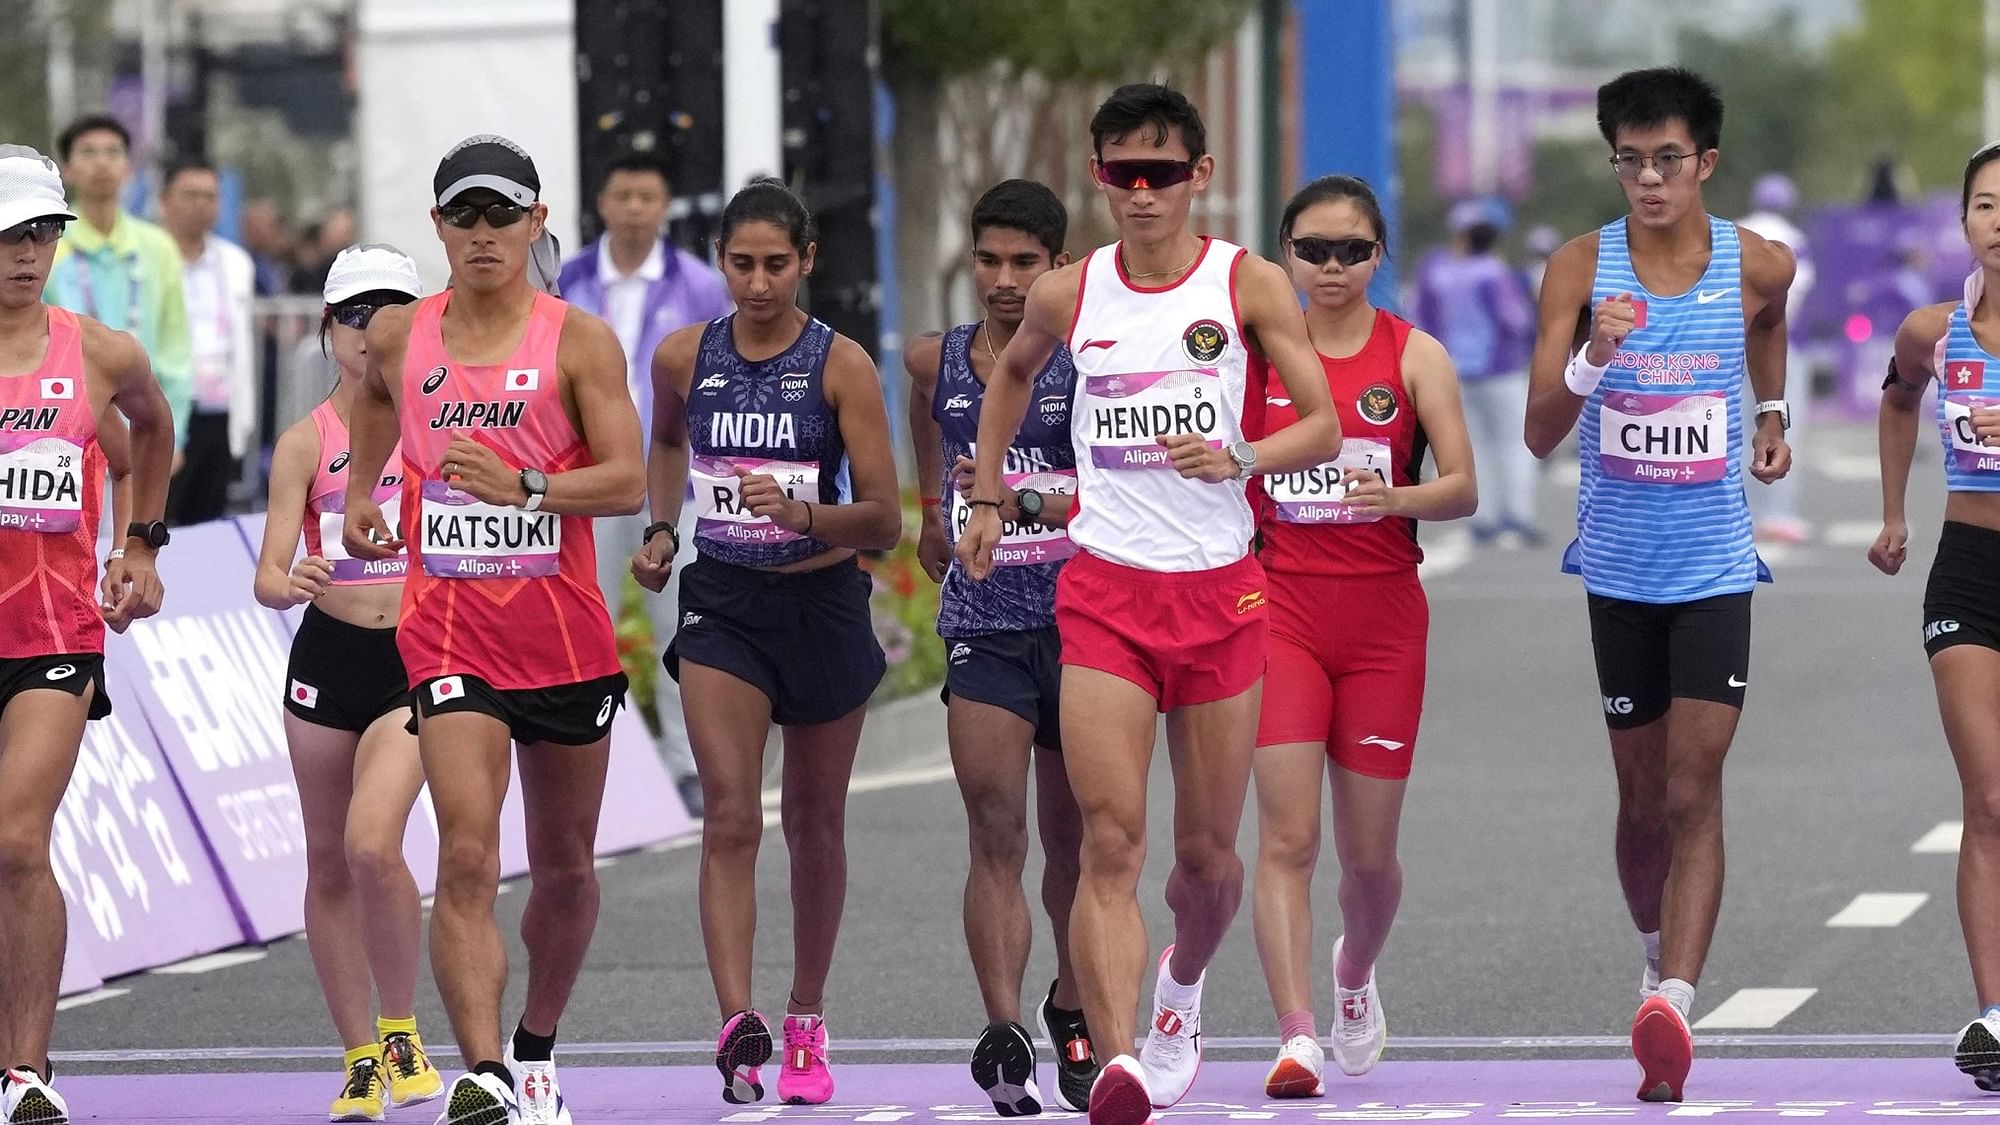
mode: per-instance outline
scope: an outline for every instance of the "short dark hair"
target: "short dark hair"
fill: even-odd
[[[1969,214],[1969,205],[1974,181],[1980,170],[2000,157],[2000,142],[1995,142],[1986,145],[1974,153],[1968,160],[1964,172],[1961,202],[1961,221]]]
[[[785,231],[794,249],[802,255],[808,245],[815,241],[817,232],[810,212],[796,194],[780,179],[768,176],[755,179],[734,195],[724,209],[720,221],[719,244],[725,247],[736,228],[747,222],[766,222]]]
[[[985,230],[996,227],[1017,230],[1034,238],[1047,248],[1051,260],[1062,253],[1067,230],[1067,212],[1062,202],[1050,188],[1036,181],[1015,178],[1003,181],[982,195],[972,210],[970,224],[972,239],[976,243]]]
[[[1676,66],[1639,70],[1623,73],[1597,90],[1597,121],[1604,140],[1615,148],[1618,129],[1657,127],[1676,119],[1685,123],[1700,153],[1719,148],[1724,114],[1723,100],[1715,86],[1686,68]]]
[[[1282,214],[1279,231],[1280,242],[1290,240],[1295,222],[1304,211],[1320,203],[1344,200],[1350,201],[1369,221],[1386,257],[1389,249],[1388,231],[1382,207],[1373,189],[1362,179],[1347,175],[1333,174],[1320,177],[1306,184],[1292,197]]]
[[[206,172],[219,177],[218,169],[208,160],[197,157],[182,157],[169,163],[162,176],[160,190],[163,195],[172,189],[176,180],[180,175],[192,172]]]
[[[1090,129],[1094,153],[1101,159],[1105,141],[1117,141],[1149,126],[1152,143],[1160,147],[1167,143],[1170,129],[1178,127],[1191,159],[1198,159],[1206,153],[1205,129],[1199,111],[1183,93],[1164,84],[1152,83],[1135,83],[1119,87],[1099,107],[1091,120]]]
[[[613,176],[619,173],[651,174],[659,177],[671,194],[672,188],[672,179],[663,160],[653,153],[634,150],[622,154],[607,165],[601,186],[607,188]]]
[[[131,135],[129,129],[117,118],[107,114],[90,114],[72,121],[59,135],[57,145],[59,160],[64,163],[68,162],[75,143],[86,134],[98,131],[108,131],[116,134],[129,154],[131,147]]]

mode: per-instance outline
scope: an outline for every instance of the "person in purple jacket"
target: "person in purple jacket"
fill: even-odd
[[[1482,482],[1491,482],[1489,499],[1469,521],[1475,542],[1490,543],[1505,531],[1514,531],[1528,547],[1544,541],[1536,520],[1537,464],[1523,441],[1520,421],[1528,395],[1527,362],[1535,327],[1524,278],[1494,251],[1505,221],[1497,203],[1467,199],[1454,206],[1448,217],[1453,245],[1432,251],[1419,266],[1414,323],[1441,341],[1458,369],[1467,421]]]
[[[732,307],[720,274],[704,260],[667,242],[662,233],[671,200],[671,186],[664,165],[647,153],[633,152],[611,163],[596,203],[606,233],[563,264],[558,282],[563,300],[607,320],[618,336],[628,359],[628,383],[643,427],[649,427],[653,415],[650,362],[661,341],[676,329],[728,315]],[[660,751],[692,816],[702,816],[701,792],[686,734],[678,688],[670,676],[655,676],[655,701],[661,727]],[[599,584],[616,620],[623,604],[630,556],[640,545],[648,513],[597,518]],[[677,570],[664,597],[642,599],[651,622],[656,652],[663,651],[676,629]],[[683,540],[693,535],[691,506],[680,529]]]

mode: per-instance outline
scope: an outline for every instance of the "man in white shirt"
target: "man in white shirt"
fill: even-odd
[[[180,251],[193,359],[193,400],[183,463],[170,485],[167,521],[178,526],[218,519],[226,513],[229,491],[256,430],[256,354],[252,306],[256,268],[247,250],[212,234],[219,215],[220,176],[206,161],[184,160],[169,167],[163,180],[160,207],[162,223]]]
[[[1804,308],[1816,276],[1808,240],[1802,229],[1791,218],[1797,207],[1797,191],[1790,178],[1778,172],[1762,176],[1753,187],[1753,212],[1740,220],[1741,226],[1769,240],[1785,244],[1795,257],[1796,270],[1788,305],[1795,312],[1788,321],[1794,333],[1793,345],[1798,344],[1797,330],[1805,324],[1805,317],[1796,313]],[[1762,495],[1752,498],[1756,538],[1764,542],[1786,545],[1802,543],[1810,538],[1812,527],[1799,514],[1800,475],[1795,473],[1773,483]],[[1803,424],[1809,420],[1811,395],[1808,391],[1791,417],[1788,439],[1795,448],[1802,440]],[[1755,399],[1755,390],[1746,383],[1746,402]]]
[[[558,284],[563,299],[610,322],[628,357],[628,382],[644,429],[650,434],[653,397],[650,362],[663,337],[682,327],[726,315],[731,307],[721,276],[702,259],[668,244],[662,234],[672,196],[664,165],[647,153],[630,153],[611,163],[596,203],[605,234],[567,261]],[[655,669],[655,703],[661,727],[660,751],[691,814],[701,815],[701,793],[681,711],[678,687],[670,677]],[[649,514],[598,518],[597,522],[599,582],[616,621],[624,599],[631,555],[638,549]],[[677,627],[677,569],[663,597],[643,598],[652,627],[656,651],[662,651]],[[693,506],[683,509],[682,540],[693,541]]]

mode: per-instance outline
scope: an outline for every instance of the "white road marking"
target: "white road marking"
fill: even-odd
[[[1946,821],[1938,824],[1915,842],[1910,851],[1917,854],[1957,854],[1960,849],[1963,825],[1961,821]]]
[[[59,1000],[56,1008],[60,1011],[66,1011],[128,994],[130,990],[119,988],[100,988],[90,992],[73,995]]]
[[[153,968],[147,971],[154,974],[187,975],[201,974],[263,960],[268,955],[264,949],[236,949],[223,951]]]
[[[1826,922],[1827,927],[1895,927],[1906,921],[1927,902],[1930,896],[1926,893],[1861,893]]]
[[[1813,988],[1747,988],[1739,990],[1693,1025],[1694,1030],[1717,1029],[1767,1029],[1775,1026],[1805,1003],[1817,990]]]

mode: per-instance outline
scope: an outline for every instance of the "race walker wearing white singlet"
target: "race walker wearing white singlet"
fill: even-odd
[[[1235,301],[1235,271],[1244,249],[1209,237],[1190,272],[1176,284],[1158,288],[1139,287],[1125,276],[1117,243],[1098,249],[1085,261],[1070,346],[1077,374],[1070,433],[1077,452],[1079,507],[1068,528],[1072,541],[1107,561],[1158,572],[1192,572],[1227,566],[1247,554],[1254,524],[1242,479],[1211,483],[1178,475],[1158,437],[1200,432],[1215,449],[1240,441],[1249,355]]]

